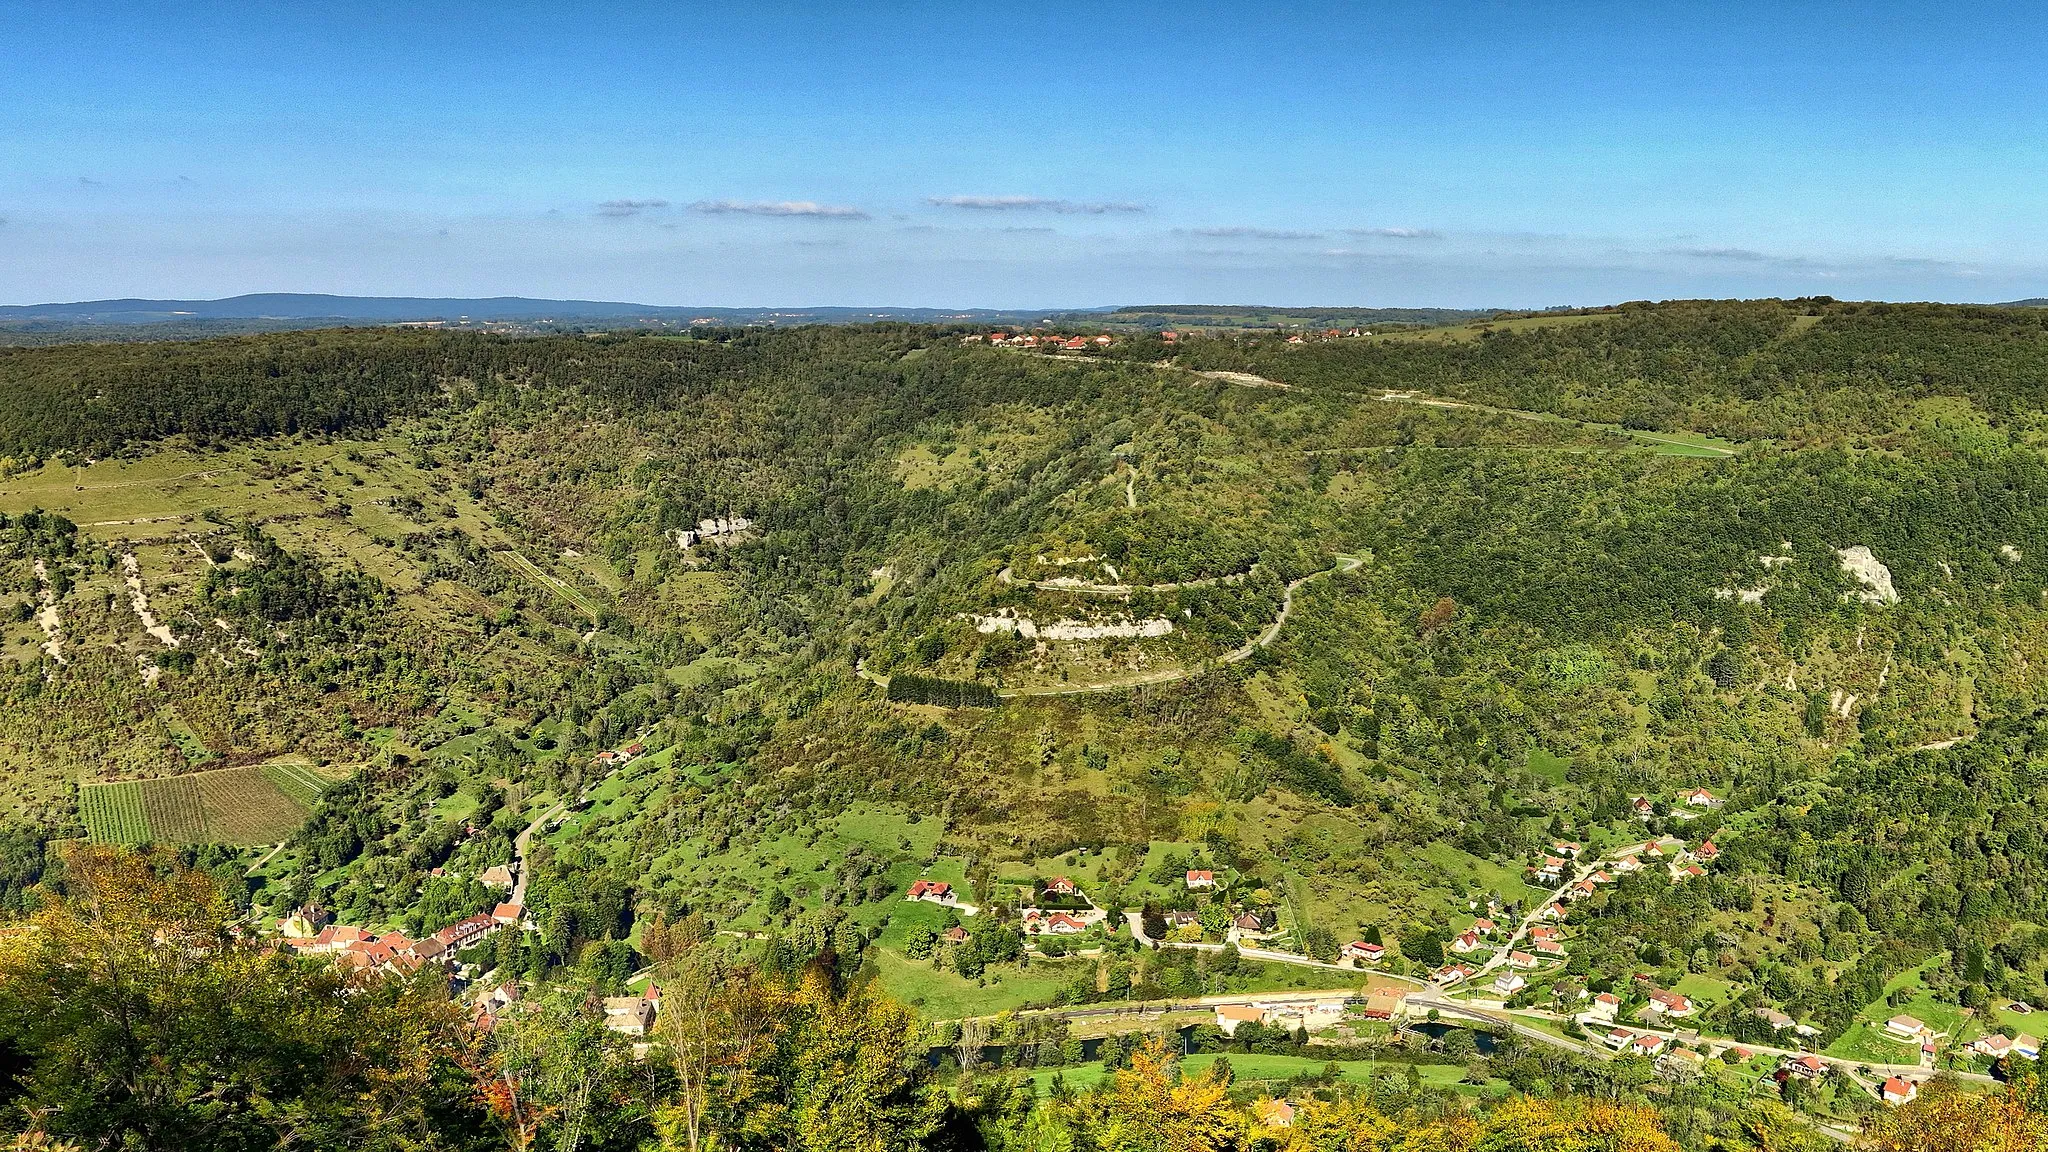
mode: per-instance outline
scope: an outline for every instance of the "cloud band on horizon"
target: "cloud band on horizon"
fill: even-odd
[[[1044,211],[1067,214],[1102,215],[1116,213],[1143,213],[1150,210],[1146,205],[1128,202],[1084,202],[1057,198],[1023,195],[952,195],[926,197],[931,206],[958,208],[981,211]]]

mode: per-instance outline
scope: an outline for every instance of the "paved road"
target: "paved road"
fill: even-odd
[[[507,902],[524,907],[529,878],[529,870],[527,858],[530,839],[545,822],[567,810],[564,803],[558,802],[546,810],[515,837],[515,861],[516,877],[514,886]]]

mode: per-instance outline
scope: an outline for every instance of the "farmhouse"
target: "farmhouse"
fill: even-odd
[[[1881,1097],[1884,1103],[1892,1105],[1909,1103],[1917,1097],[1917,1084],[1895,1076],[1886,1079],[1881,1086]]]
[[[1044,886],[1044,890],[1048,895],[1063,896],[1074,896],[1078,890],[1075,884],[1068,877],[1060,876],[1047,881]]]
[[[604,1027],[612,1031],[635,1037],[646,1035],[652,1026],[656,1014],[654,1005],[640,996],[618,996],[605,998],[603,1006],[604,1012]]]
[[[958,903],[957,896],[948,882],[921,879],[914,882],[907,893],[907,899],[914,901],[923,901],[946,905],[952,905]]]
[[[1187,889],[1192,890],[1212,889],[1216,886],[1213,872],[1208,870],[1188,870],[1185,875],[1185,885]]]
[[[1704,789],[1696,788],[1680,792],[1680,800],[1691,807],[1706,809],[1719,806],[1722,802],[1710,792]]]
[[[1633,1054],[1648,1057],[1655,1057],[1664,1051],[1669,1042],[1665,1037],[1647,1034],[1635,1036],[1632,1045]]]
[[[1238,931],[1246,933],[1260,933],[1267,930],[1257,915],[1246,911],[1235,918],[1233,925]]]
[[[490,914],[493,920],[502,925],[517,925],[524,919],[524,910],[521,905],[510,903],[499,903]]]
[[[1469,930],[1456,938],[1450,945],[1452,951],[1462,954],[1466,954],[1483,950],[1485,945],[1477,933]]]
[[[1581,854],[1583,847],[1580,843],[1574,842],[1558,841],[1553,843],[1552,850],[1558,856],[1568,858],[1576,858]]]
[[[1404,988],[1383,988],[1371,992],[1367,997],[1362,1014],[1366,1020],[1391,1021],[1399,1018],[1404,1014],[1408,990]]]
[[[1359,941],[1355,941],[1345,945],[1341,958],[1364,963],[1377,963],[1384,959],[1385,950],[1382,945]]]
[[[1217,1026],[1227,1035],[1233,1035],[1239,1025],[1247,1023],[1262,1024],[1264,1017],[1264,1010],[1254,1005],[1220,1005],[1215,1008]]]
[[[516,878],[510,866],[500,864],[484,869],[478,876],[479,881],[486,886],[509,888],[515,886]]]
[[[1895,1038],[1922,1043],[1928,1043],[1941,1037],[1947,1033],[1932,1028],[1915,1017],[1900,1014],[1886,1021],[1884,1031]]]
[[[963,926],[956,924],[946,929],[941,938],[947,943],[955,945],[965,943],[970,935]]]

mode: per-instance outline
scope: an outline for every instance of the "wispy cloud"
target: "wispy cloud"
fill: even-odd
[[[805,217],[856,220],[869,219],[868,213],[856,207],[822,204],[810,201],[765,201],[703,200],[690,205],[691,211],[716,215],[747,215],[777,217]]]
[[[1242,226],[1225,226],[1179,230],[1189,235],[1211,238],[1232,238],[1279,241],[1309,240],[1323,238],[1322,232],[1276,229]]]
[[[1667,254],[1697,259],[1753,263],[1771,262],[1774,258],[1768,254],[1755,250],[1733,247],[1691,247],[1666,250]]]
[[[1058,213],[1098,215],[1116,213],[1142,213],[1149,210],[1145,205],[1127,202],[1090,202],[1024,195],[955,195],[927,197],[928,202],[934,206],[986,211],[1045,211]]]
[[[668,207],[668,201],[660,199],[614,199],[601,202],[598,206],[598,214],[609,217],[619,218],[637,215],[645,211],[660,209]]]
[[[86,187],[99,187],[104,185],[102,181],[81,175],[78,179],[81,186]]]
[[[1442,233],[1433,229],[1406,227],[1373,227],[1345,229],[1346,234],[1359,237],[1375,237],[1397,239],[1430,240],[1441,239]]]

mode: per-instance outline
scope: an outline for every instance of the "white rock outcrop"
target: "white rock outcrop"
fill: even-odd
[[[1878,560],[1867,546],[1858,545],[1836,551],[1843,570],[1865,586],[1862,590],[1845,594],[1871,604],[1897,604],[1900,598],[1895,588],[1889,568]]]

